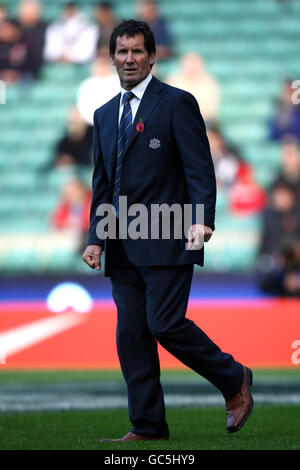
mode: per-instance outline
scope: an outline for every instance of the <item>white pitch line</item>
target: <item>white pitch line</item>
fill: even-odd
[[[3,393],[0,394],[0,412],[26,412],[49,411],[76,410],[127,409],[127,397],[124,395],[118,395],[114,396],[108,395],[103,395],[98,397],[82,394],[77,394],[72,397],[62,396],[61,394],[49,393],[43,395],[38,393],[21,394],[15,393],[8,396]],[[196,397],[193,395],[165,394],[166,407],[220,407],[224,407],[224,398],[218,394],[207,394]],[[254,401],[255,405],[300,405],[300,394],[269,394],[258,393],[260,394],[254,394]]]
[[[224,399],[222,396],[214,394],[208,395],[200,395],[196,398],[195,395],[166,395],[165,398],[166,404],[170,406],[217,406],[224,405]],[[289,404],[300,405],[300,394],[298,393],[283,394],[261,393],[253,393],[254,404],[270,404],[274,405],[285,404]]]
[[[4,332],[0,333],[0,359],[5,362],[5,359],[9,356],[51,337],[75,326],[85,321],[87,317],[73,312],[68,312],[68,313],[56,315],[49,317],[13,328]]]

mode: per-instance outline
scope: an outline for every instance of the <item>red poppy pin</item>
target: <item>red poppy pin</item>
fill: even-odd
[[[144,125],[143,121],[141,117],[139,117],[139,120],[136,126],[136,130],[141,133],[145,132],[144,131]]]

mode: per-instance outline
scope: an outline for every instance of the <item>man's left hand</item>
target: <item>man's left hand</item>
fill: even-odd
[[[199,224],[193,224],[195,225],[191,225],[188,231],[188,238],[187,249],[190,250],[198,250],[202,248],[203,244],[203,242],[208,242],[212,236],[213,230],[209,227],[205,225]]]

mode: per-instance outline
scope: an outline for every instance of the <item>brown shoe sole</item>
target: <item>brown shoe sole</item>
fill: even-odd
[[[151,437],[141,436],[139,434],[137,438],[130,438],[126,439],[122,438],[112,439],[107,438],[105,439],[101,439],[101,442],[134,442],[139,441],[158,440],[169,440],[169,437],[165,436],[166,437]]]
[[[246,422],[248,419],[252,411],[254,404],[253,398],[251,393],[250,390],[250,388],[253,384],[253,375],[251,370],[249,369],[247,369],[249,387],[249,392],[250,392],[251,396],[251,407],[250,407],[248,412],[244,419],[239,426],[227,429],[228,433],[233,433],[239,431]]]

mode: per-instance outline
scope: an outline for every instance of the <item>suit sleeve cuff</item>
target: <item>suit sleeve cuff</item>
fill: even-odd
[[[98,235],[89,235],[88,241],[88,245],[96,245],[100,246],[104,251],[104,241],[99,239],[97,236]]]

